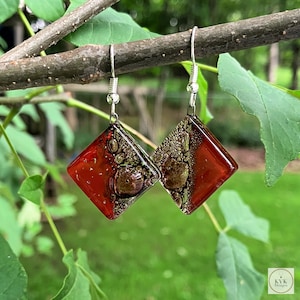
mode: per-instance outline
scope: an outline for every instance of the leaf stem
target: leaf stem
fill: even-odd
[[[205,210],[212,222],[217,232],[220,233],[222,232],[222,229],[214,214],[212,212],[210,208],[207,203],[203,203],[203,206]]]
[[[38,88],[31,91],[26,94],[25,97],[26,100],[29,101],[33,98],[40,95],[41,94],[48,91],[56,88],[56,86],[46,86],[44,87]]]
[[[21,20],[26,28],[30,36],[32,37],[36,34],[35,33],[32,28],[26,16],[22,10],[22,9],[19,8],[18,11],[19,16],[21,19]],[[40,54],[42,56],[46,56],[46,55],[45,51],[41,51]]]
[[[208,65],[200,63],[197,63],[198,67],[203,70],[210,71],[210,72],[218,74],[218,69],[215,67]],[[190,61],[182,61],[181,64],[186,64],[192,66],[192,62]]]
[[[19,113],[20,109],[20,107],[16,106],[12,107],[12,108],[9,113],[6,117],[2,125],[3,125],[4,128],[6,128],[15,116]]]
[[[68,106],[72,107],[76,107],[80,109],[84,110],[99,116],[102,118],[109,120],[110,116],[104,112],[92,106],[73,98],[69,98],[66,102]],[[143,135],[133,128],[122,122],[120,122],[124,128],[136,136],[142,141],[154,149],[158,148],[157,147],[153,142],[148,139]]]
[[[43,199],[42,199],[40,203],[41,210],[43,211],[49,224],[52,231],[62,252],[64,256],[65,255],[66,255],[68,251],[56,226],[51,215],[48,210],[46,205]]]
[[[26,28],[30,36],[36,35],[35,34],[26,16],[22,10],[22,9],[19,8],[18,10],[18,14],[21,19],[21,20]]]
[[[43,197],[40,202],[40,204],[41,208],[45,215],[53,233],[64,255],[68,252],[63,241],[59,233],[51,215],[48,210],[43,199]],[[20,157],[16,151],[4,128],[2,124],[0,122],[0,131],[3,135],[13,154],[20,168],[23,172],[23,173],[26,178],[30,177],[30,175],[24,165]]]
[[[231,227],[227,225],[222,231],[225,233],[229,231],[230,229],[231,231]]]
[[[95,282],[93,278],[90,273],[85,270],[85,268],[83,268],[77,261],[76,263],[77,267],[80,268],[80,269],[84,274],[90,281],[93,285],[95,289],[96,289],[98,293],[101,297],[103,299],[108,300],[108,297],[107,296]]]
[[[30,176],[18,154],[15,149],[15,148],[12,143],[5,130],[4,126],[1,123],[0,126],[0,133],[3,134],[4,137],[12,152],[15,158],[16,159],[19,166],[26,178]]]
[[[218,69],[215,67],[209,65],[198,63],[197,64],[200,69],[208,71],[214,73],[218,74]]]

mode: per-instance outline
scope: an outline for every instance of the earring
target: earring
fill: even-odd
[[[197,79],[198,75],[198,67],[195,60],[194,49],[194,43],[196,27],[192,29],[191,42],[191,50],[192,68],[189,82],[187,89],[190,93],[190,97],[188,114],[176,127],[156,150],[153,155],[153,160],[160,170],[162,175],[161,182],[164,187],[170,194],[177,205],[186,214],[190,214],[197,208],[218,188],[238,169],[238,165],[230,155],[208,129],[195,114],[195,105],[198,89]]]
[[[110,86],[107,101],[111,105],[110,122],[109,127],[96,138],[67,168],[68,173],[75,182],[98,208],[108,219],[115,219],[137,200],[138,195],[139,196],[160,179],[160,172],[143,149],[137,145],[131,136],[127,133],[118,120],[118,116],[115,111],[115,107],[119,100],[119,96],[117,90],[118,79],[115,75],[114,66],[114,48],[112,44],[110,48],[111,71]]]

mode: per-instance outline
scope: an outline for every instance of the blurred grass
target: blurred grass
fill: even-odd
[[[80,197],[77,204],[78,216],[56,222],[68,248],[81,248],[87,251],[91,267],[102,279],[101,286],[111,300],[156,300],[205,299],[209,300],[226,299],[223,283],[216,275],[215,254],[217,235],[203,208],[199,209],[188,217],[182,214],[159,184],[145,194],[116,221],[108,221],[75,186],[70,184],[70,189]],[[248,246],[256,269],[266,276],[268,267],[295,267],[296,279],[295,295],[288,295],[289,300],[299,299],[300,288],[296,285],[300,278],[300,257],[298,233],[299,223],[300,193],[299,174],[285,174],[273,189],[265,187],[262,172],[244,172],[240,171],[220,189],[234,189],[238,191],[245,202],[249,204],[254,213],[269,220],[271,226],[270,245],[246,238],[233,232],[232,233]],[[67,270],[62,263],[60,250],[55,248],[51,257],[37,255],[32,258],[23,258],[22,261],[29,275],[29,299],[49,299],[60,287]],[[219,191],[207,201],[223,227],[225,225],[217,203]],[[263,299],[286,299],[287,296],[268,295],[266,285]],[[51,234],[46,227],[46,233]]]

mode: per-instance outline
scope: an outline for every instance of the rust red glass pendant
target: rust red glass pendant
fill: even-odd
[[[166,189],[170,194],[175,202],[182,211],[187,214],[191,213],[197,208],[239,168],[233,159],[220,143],[195,115],[187,115],[176,127],[156,150],[153,156],[153,160],[159,168],[162,174],[161,182]]]
[[[98,208],[108,219],[115,219],[137,200],[139,196],[160,179],[160,172],[143,149],[135,143],[133,139],[124,129],[118,121],[118,116],[115,111],[115,106],[119,101],[119,96],[117,93],[117,87],[118,79],[115,75],[114,68],[114,59],[113,44],[110,47],[111,71],[110,86],[107,101],[111,105],[110,122],[110,126],[84,150],[67,168],[68,173],[75,182]]]
[[[140,146],[135,143],[133,139],[123,128],[118,121],[112,124],[97,138],[68,166],[67,171],[74,181],[106,217],[110,219],[115,219],[131,205],[136,201],[138,197],[156,182],[160,178],[158,169],[152,162],[148,156]]]
[[[159,168],[162,176],[161,181],[163,185],[170,194],[175,202],[182,211],[187,214],[191,213],[197,208],[237,170],[238,166],[234,160],[220,143],[195,115],[195,104],[199,87],[197,82],[198,74],[198,66],[195,60],[194,47],[195,34],[197,27],[193,27],[191,38],[191,53],[192,65],[189,83],[186,89],[190,92],[189,109],[189,113],[176,127],[156,150],[153,156],[153,160]]]

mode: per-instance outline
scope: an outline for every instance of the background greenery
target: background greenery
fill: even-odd
[[[57,224],[68,247],[72,248],[83,247],[89,254],[90,263],[93,269],[102,279],[101,286],[111,299],[125,300],[138,299],[153,300],[158,299],[175,300],[192,299],[217,300],[225,298],[225,292],[221,279],[216,276],[215,253],[217,235],[203,208],[188,216],[182,214],[159,184],[140,198],[133,206],[114,222],[105,219],[76,186],[70,184],[70,189],[78,195],[78,201],[76,205],[78,212],[77,216],[59,221]],[[300,257],[298,235],[298,212],[300,208],[299,198],[300,188],[298,174],[285,174],[273,188],[268,188],[264,185],[262,172],[240,172],[235,175],[217,192],[207,201],[224,227],[217,199],[223,189],[236,189],[257,216],[264,217],[270,221],[270,244],[265,244],[233,232],[231,234],[247,245],[254,261],[254,267],[266,277],[268,267],[295,267],[296,283],[300,281]],[[54,248],[51,256],[38,255],[33,259],[22,258],[22,262],[27,270],[29,277],[29,299],[48,299],[60,287],[62,278],[66,273],[65,267],[55,259],[60,255],[58,248]],[[288,296],[268,295],[266,285],[262,299],[287,299]],[[295,284],[295,295],[289,295],[288,299],[298,300],[300,288]],[[49,229],[45,228],[45,233],[50,234]]]
[[[143,196],[138,203],[115,222],[107,221],[77,188],[67,180],[66,192],[77,194],[79,200],[76,205],[79,214],[68,219],[59,219],[75,213],[71,205],[75,199],[67,195],[52,198],[62,207],[49,207],[53,217],[59,217],[57,224],[68,249],[83,247],[88,253],[91,267],[102,277],[101,286],[111,299],[224,299],[226,294],[222,281],[216,275],[215,252],[218,236],[204,210],[200,209],[191,216],[182,215],[159,185]],[[222,187],[237,190],[256,215],[268,219],[271,224],[271,243],[266,245],[233,232],[229,233],[247,245],[254,260],[254,268],[266,277],[268,267],[294,267],[296,271],[296,283],[299,278],[297,244],[297,213],[298,175],[287,174],[271,191],[264,186],[262,173],[249,173],[241,172]],[[275,1],[262,3],[253,0],[246,3],[239,1],[188,1],[158,1],[124,1],[115,6],[120,10],[130,13],[137,22],[151,30],[163,34],[188,29],[195,25],[204,26],[251,17],[298,6],[298,1]],[[22,228],[22,238],[25,242],[18,251],[31,258],[21,257],[29,276],[29,299],[46,299],[54,295],[61,286],[66,272],[65,265],[59,261],[62,249],[65,258],[70,256],[62,244],[51,249],[53,243],[48,237],[52,235],[46,224],[40,236],[36,236],[42,228]],[[216,74],[206,73],[209,84],[209,107],[216,118],[208,125],[224,144],[234,144],[238,146],[260,146],[257,120],[242,113],[236,102],[218,89]],[[45,182],[44,169],[52,170],[51,176],[56,177],[59,168],[48,165],[32,137],[25,132],[25,121],[21,118],[14,118],[18,131],[14,132],[1,128],[3,134],[8,133],[19,154],[24,155],[29,174],[23,165],[23,169],[26,178],[18,192],[26,204],[30,201],[40,204],[41,208],[47,215],[42,192]],[[164,130],[173,128],[186,112],[186,91],[187,75],[183,68],[177,66],[150,69],[128,76],[120,84],[158,87],[164,71],[168,72],[165,84],[164,122],[168,124]],[[43,111],[47,118],[62,130],[62,157],[68,157],[80,150],[94,137],[80,122],[80,131],[76,132],[76,148],[69,151],[67,155],[63,150],[71,148],[73,135],[67,128],[62,112],[63,105],[45,106]],[[25,206],[16,193],[24,176],[21,172],[12,175],[8,172],[17,170],[15,162],[19,155],[11,156],[11,149],[2,145],[2,164],[6,166],[0,177],[9,188],[3,190],[11,203],[10,211],[17,224],[16,208]],[[254,49],[235,53],[241,64],[255,72],[261,78],[267,78],[269,47],[259,47]],[[299,47],[298,41],[283,43],[280,47],[280,64],[277,83],[296,88],[291,69]],[[95,277],[86,264],[81,264],[74,258],[71,262],[70,276],[85,275],[75,284],[65,283],[57,299],[63,299],[65,290],[71,293],[74,288],[89,295],[97,289],[90,281],[84,290],[81,285]],[[47,10],[41,9],[38,1],[26,1],[39,10],[34,13],[51,22],[65,13],[63,6],[50,18]],[[219,221],[226,226],[217,204],[219,190],[208,202]],[[77,45],[91,42],[79,31],[67,39]],[[119,111],[123,121],[130,120],[136,129],[139,119],[136,111],[133,118]],[[40,117],[31,105],[31,109],[21,113],[31,116],[39,125]],[[37,169],[32,164],[39,157],[25,147],[33,148],[40,155],[42,168]],[[154,96],[148,96],[147,101],[150,112],[154,111]],[[201,62],[215,66],[217,57],[211,57]],[[68,103],[82,109],[84,105],[70,98]],[[135,28],[137,35],[144,31],[130,21],[126,24]],[[120,15],[110,9],[103,14],[109,17]],[[30,92],[24,91],[23,96],[31,100]],[[3,116],[7,116],[9,110],[1,107]],[[231,87],[232,82],[225,80],[225,87]],[[72,4],[76,5],[84,0],[73,0]],[[99,123],[99,131],[108,123]],[[263,299],[270,299],[265,289]],[[84,100],[89,103],[90,97],[85,95]],[[43,94],[46,90],[40,89],[37,94]],[[62,162],[63,171],[68,159]],[[9,2],[17,7],[18,1]],[[288,124],[293,129],[298,128],[293,124]],[[109,21],[105,25],[116,25]],[[82,267],[89,272],[83,274]],[[161,137],[165,136],[166,132],[161,132]],[[300,291],[296,285],[296,295]],[[24,142],[25,136],[30,143]],[[28,217],[31,213],[22,213]],[[290,149],[283,149],[285,154]],[[30,185],[35,184],[33,191]]]

